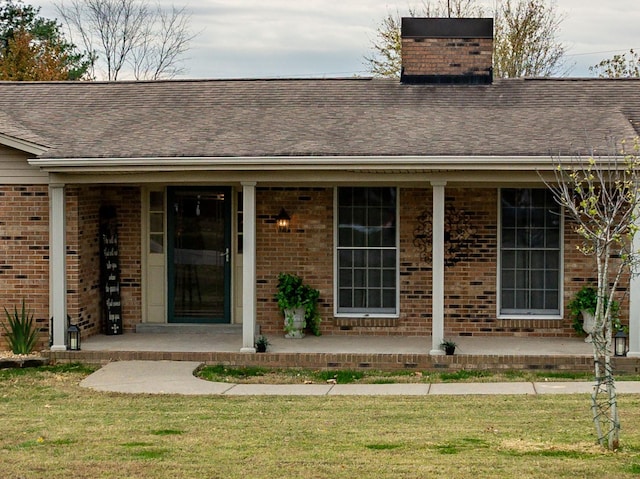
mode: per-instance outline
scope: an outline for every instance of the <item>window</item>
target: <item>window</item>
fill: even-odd
[[[164,191],[149,191],[149,253],[157,253],[162,254],[164,251]]]
[[[243,194],[241,191],[237,193],[237,215],[236,219],[237,223],[237,228],[236,232],[237,238],[237,253],[242,255],[243,251]]]
[[[550,191],[543,189],[501,189],[500,296],[500,313],[504,315],[560,315],[561,253],[561,212]]]
[[[397,264],[398,250],[397,227],[397,188],[379,187],[372,188],[358,187],[340,187],[337,192],[337,314],[397,314]]]

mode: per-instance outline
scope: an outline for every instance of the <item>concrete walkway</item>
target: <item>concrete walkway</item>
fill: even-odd
[[[525,382],[477,383],[391,384],[293,384],[283,385],[261,384],[239,384],[212,382],[196,378],[193,373],[202,363],[183,361],[121,361],[109,363],[83,380],[80,385],[97,391],[143,394],[217,395],[240,396],[281,395],[296,396],[327,395],[375,395],[380,396],[391,395],[404,396],[437,395],[520,395],[553,394],[586,394],[592,392],[592,384],[585,382]],[[640,382],[618,381],[616,385],[619,393],[627,393],[640,394]]]

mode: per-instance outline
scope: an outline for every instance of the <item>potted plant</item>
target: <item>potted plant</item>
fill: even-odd
[[[256,341],[255,348],[256,346],[256,351],[259,353],[263,353],[267,351],[268,347],[270,343],[265,335],[260,335]]]
[[[442,344],[441,342],[440,347],[444,350],[446,355],[454,355],[457,344],[453,340],[443,339]]]
[[[303,283],[302,279],[298,275],[287,273],[280,273],[278,279],[277,292],[275,296],[278,306],[284,314],[284,325],[285,337],[290,338],[300,338],[304,337],[303,331],[307,326],[314,335],[320,335],[319,328],[320,319],[317,307],[319,295],[319,290]]]
[[[595,326],[595,315],[597,303],[597,289],[592,286],[584,286],[575,294],[573,300],[567,304],[573,319],[573,328],[580,334],[586,333],[585,342],[591,342],[591,334]],[[612,306],[612,312],[615,317],[619,308],[618,303],[613,301]],[[607,307],[607,301],[603,307]]]

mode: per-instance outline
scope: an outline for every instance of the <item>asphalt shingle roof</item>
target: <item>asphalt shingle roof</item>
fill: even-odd
[[[0,82],[0,133],[47,147],[44,158],[122,158],[318,156],[530,156],[587,153],[591,148],[606,151],[608,139],[630,138],[640,134],[640,79],[609,80],[599,79],[521,79],[497,80],[491,85],[403,85],[394,79],[348,79],[284,80],[207,80],[140,82],[60,82],[56,83]]]

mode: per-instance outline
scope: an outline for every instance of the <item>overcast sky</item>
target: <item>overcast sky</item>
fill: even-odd
[[[187,54],[183,78],[231,78],[324,77],[366,75],[362,57],[370,52],[370,43],[378,23],[389,11],[406,11],[408,5],[419,5],[421,1],[360,0],[162,0],[163,4],[185,5],[192,13],[191,23],[194,31],[199,33]],[[556,0],[557,10],[565,17],[561,27],[561,39],[568,47],[568,62],[574,66],[570,76],[592,76],[587,68],[617,53],[623,53],[631,48],[640,51],[640,2],[636,0]],[[30,4],[42,7],[41,14],[49,18],[56,17],[53,0],[25,0]],[[492,5],[492,0],[486,0],[485,4]]]

